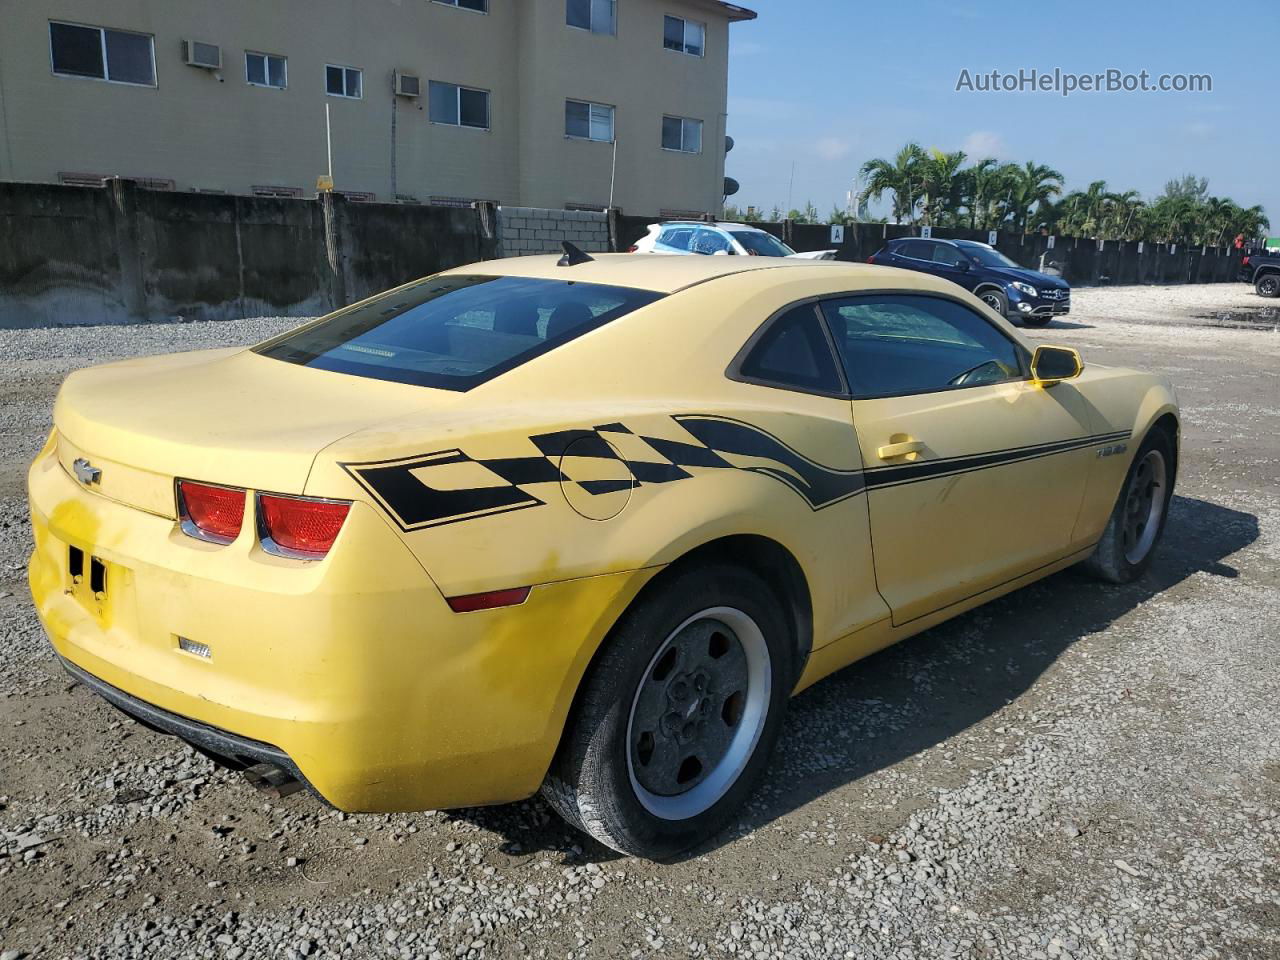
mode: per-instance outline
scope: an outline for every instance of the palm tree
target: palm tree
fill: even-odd
[[[898,151],[892,162],[879,157],[866,162],[861,169],[861,174],[866,183],[865,196],[878,201],[887,190],[894,195],[892,209],[895,223],[902,223],[905,217],[912,225],[916,222],[915,213],[923,192],[921,168],[927,156],[917,143],[908,143]]]
[[[963,151],[946,153],[934,147],[920,163],[921,178],[923,190],[923,220],[926,225],[934,225],[948,214],[953,214],[959,205],[960,191],[959,171],[966,157]]]
[[[1029,161],[1022,167],[1011,165],[1017,172],[1015,177],[1011,177],[1011,187],[1009,193],[1009,202],[1015,225],[1025,233],[1028,228],[1028,223],[1033,207],[1047,203],[1054,197],[1060,194],[1064,179],[1063,174],[1052,168]]]
[[[1140,232],[1142,224],[1140,216],[1146,205],[1136,190],[1128,190],[1121,193],[1109,194],[1111,221],[1108,225],[1110,234],[1120,240],[1134,239],[1135,228]]]
[[[1003,211],[999,210],[997,200],[1008,192],[1007,175],[1001,171],[1000,165],[996,159],[988,157],[976,163],[966,170],[960,171],[962,195],[962,205],[967,209],[970,229],[991,229],[996,227],[1003,218]]]

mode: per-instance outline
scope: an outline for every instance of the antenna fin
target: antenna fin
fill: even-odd
[[[576,265],[588,262],[592,262],[595,259],[586,253],[569,241],[561,241],[561,245],[564,252],[561,258],[558,260],[557,265],[563,267]]]

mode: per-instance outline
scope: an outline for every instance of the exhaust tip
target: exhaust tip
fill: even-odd
[[[264,762],[247,767],[242,772],[245,780],[260,793],[275,799],[282,799],[303,789],[303,783],[281,767],[271,763]]]

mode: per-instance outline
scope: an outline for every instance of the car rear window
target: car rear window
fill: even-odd
[[[308,325],[254,348],[258,354],[287,362],[369,378],[463,391],[485,382],[575,338],[663,297],[660,293],[623,287],[539,278],[447,275],[416,282]]]

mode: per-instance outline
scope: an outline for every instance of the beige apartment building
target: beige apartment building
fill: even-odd
[[[290,196],[312,196],[331,159],[334,188],[358,199],[446,203],[480,200],[540,207],[601,208],[610,203],[636,214],[716,212],[721,208],[725,152],[729,24],[754,18],[754,12],[719,0],[110,0],[0,0],[0,180],[93,183],[110,175],[137,179],[154,189]]]

